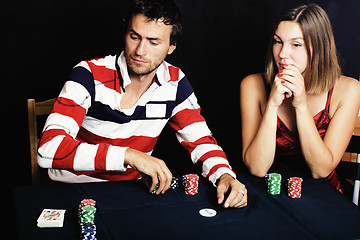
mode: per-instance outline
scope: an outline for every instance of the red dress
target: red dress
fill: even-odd
[[[279,117],[277,119],[276,148],[275,158],[273,166],[275,168],[304,168],[304,169],[308,168],[305,160],[302,153],[299,139],[298,135],[289,130]],[[324,109],[314,116],[314,121],[320,135],[323,140],[327,129],[331,119],[329,115],[329,110],[330,100],[334,89],[331,89],[328,94],[326,105]],[[340,181],[338,176],[335,170],[327,177],[327,181],[338,190],[341,192],[340,185]]]

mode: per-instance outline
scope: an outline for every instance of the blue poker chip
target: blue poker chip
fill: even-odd
[[[86,240],[92,240],[96,239],[96,228],[92,228],[90,227],[88,228],[83,228],[81,231],[81,239]]]

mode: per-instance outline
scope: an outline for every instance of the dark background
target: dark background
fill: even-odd
[[[2,133],[3,138],[2,149],[2,172],[7,186],[25,185],[31,184],[26,99],[33,98],[39,101],[57,97],[73,66],[82,60],[119,54],[123,47],[123,29],[121,19],[129,0],[36,0],[28,1],[22,0],[8,2],[1,8],[2,76],[1,80],[3,118]],[[218,142],[224,149],[233,167],[238,170],[241,166],[241,136],[239,106],[239,84],[242,78],[249,74],[263,71],[265,54],[273,21],[283,9],[300,1],[290,0],[177,0],[183,14],[184,36],[176,51],[166,61],[181,68],[192,84],[202,109],[202,113]],[[360,42],[360,0],[324,0],[315,2],[322,6],[328,14],[332,23],[341,64],[344,74],[358,79],[360,72],[359,64]],[[153,154],[165,160],[174,174],[195,172],[189,157],[177,142],[172,130],[168,126],[161,136]]]

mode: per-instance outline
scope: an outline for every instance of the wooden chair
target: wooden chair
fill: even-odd
[[[37,116],[44,116],[49,115],[52,110],[54,104],[57,98],[53,98],[42,102],[35,102],[35,99],[27,99],[28,116],[29,136],[30,147],[31,161],[32,184],[36,185],[41,183],[45,179],[47,178],[47,170],[40,168],[37,162],[37,152],[39,137],[38,139],[37,122]]]
[[[353,187],[352,199],[353,203],[357,205],[359,204],[360,186],[360,136],[359,132],[360,128],[360,117],[358,117],[355,129],[354,134],[351,139],[344,155],[345,157],[339,164],[336,170],[339,174],[341,178],[345,179],[352,180],[354,184]],[[355,158],[352,156],[355,155]]]
[[[358,205],[359,201],[360,187],[360,136],[357,136],[353,135],[346,151],[347,152],[356,153],[357,155],[357,161],[355,162],[341,161],[337,167],[337,171],[342,178],[347,179],[353,180],[354,182],[352,197],[352,200],[354,204]]]

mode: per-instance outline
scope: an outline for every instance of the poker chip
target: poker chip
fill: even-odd
[[[301,196],[302,185],[303,179],[299,177],[292,177],[288,179],[288,184],[287,182],[288,188],[288,196],[292,198],[300,198]]]
[[[79,212],[80,211],[82,207],[87,206],[92,206],[94,207],[96,203],[96,201],[91,199],[84,199],[80,202],[79,206],[78,210],[79,208]]]
[[[81,235],[82,239],[90,240],[91,239],[96,239],[96,228],[95,224],[91,223],[87,223],[89,224],[84,224],[80,225],[81,227]]]
[[[91,199],[84,199],[80,202],[78,210],[78,216],[79,222],[81,229],[81,239],[86,240],[92,240],[96,239],[96,224],[95,226],[94,221],[96,210],[96,206],[95,208],[96,201]]]
[[[172,181],[170,185],[170,188],[173,189],[175,189],[179,187],[179,179],[175,177],[174,178],[173,176]]]
[[[204,217],[213,217],[217,214],[216,210],[208,208],[204,208],[204,209],[199,210],[199,214]]]
[[[188,175],[184,175],[182,179],[183,181],[183,185],[185,188],[185,193],[189,195],[194,195],[198,193],[199,176],[196,174],[186,174]]]
[[[267,184],[267,192],[272,195],[276,195],[280,194],[281,190],[281,174],[277,173],[270,173],[265,175],[265,180]]]
[[[79,211],[79,218],[80,222],[94,222],[94,220],[96,209],[94,206],[83,206]]]
[[[156,193],[156,191],[159,187],[159,182],[152,191],[151,193],[154,194]]]

